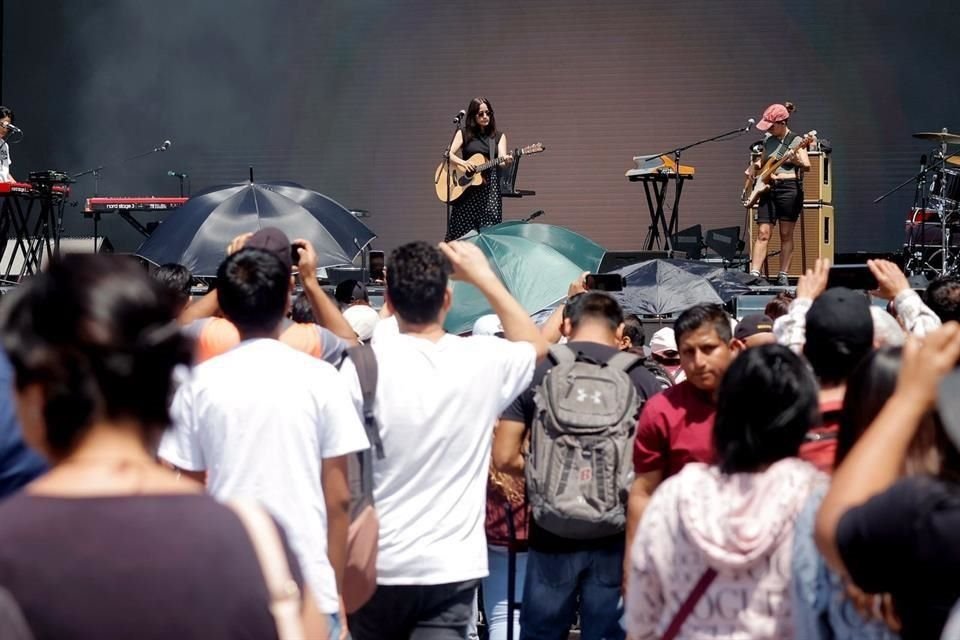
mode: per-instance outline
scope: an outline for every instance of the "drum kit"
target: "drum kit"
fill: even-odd
[[[931,155],[932,161],[928,166],[925,154],[920,172],[916,177],[916,193],[914,205],[906,219],[904,249],[904,271],[909,275],[922,275],[932,278],[960,273],[960,151],[948,154],[948,147],[960,145],[960,134],[954,134],[944,129],[939,132],[922,132],[913,134],[914,138],[935,142],[937,146]]]

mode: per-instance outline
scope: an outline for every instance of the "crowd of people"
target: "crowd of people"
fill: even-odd
[[[647,338],[641,319],[624,313],[614,296],[571,282],[566,301],[539,327],[504,287],[478,248],[465,242],[405,244],[388,256],[384,309],[375,310],[362,283],[345,283],[331,296],[314,279],[317,257],[310,243],[266,228],[232,241],[211,292],[191,300],[189,271],[175,264],[148,271],[124,257],[69,255],[4,296],[0,306],[0,633],[3,638],[467,638],[560,640],[577,627],[583,640],[678,638],[958,638],[951,613],[960,595],[953,535],[960,513],[960,280],[945,277],[918,294],[894,263],[871,260],[882,308],[866,292],[827,287],[828,263],[820,261],[760,314],[735,320],[719,305],[695,305]],[[478,320],[469,336],[450,335],[443,328],[454,278],[474,285],[494,312]],[[361,502],[376,515],[372,525],[359,517]]]

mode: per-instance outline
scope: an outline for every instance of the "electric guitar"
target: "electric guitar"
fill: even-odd
[[[491,168],[504,164],[505,156],[486,161],[483,154],[478,153],[465,160],[475,165],[475,169],[471,171],[452,162],[449,163],[450,172],[448,177],[447,170],[447,161],[442,162],[435,171],[435,185],[437,197],[443,202],[447,202],[449,187],[449,201],[452,202],[459,198],[469,187],[481,184],[484,180],[482,173]],[[512,150],[511,155],[516,159],[524,155],[529,155],[542,152],[546,149],[540,142]]]
[[[752,183],[748,180],[742,193],[741,197],[744,208],[750,208],[755,206],[764,192],[769,190],[773,175],[784,163],[795,157],[797,150],[809,147],[816,138],[817,131],[813,130],[802,137],[795,139],[788,150],[779,158],[770,158],[756,176]]]

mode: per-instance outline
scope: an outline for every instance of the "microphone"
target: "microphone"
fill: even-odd
[[[186,179],[189,175],[185,173],[176,172],[171,170],[166,173],[170,177],[174,177],[182,179]]]
[[[756,122],[754,118],[749,118],[747,121],[747,125],[744,129],[744,131],[748,131],[754,126]]]
[[[162,144],[153,150],[155,152],[162,152],[168,150],[172,143],[170,140],[165,140]]]
[[[456,116],[454,118],[452,122],[456,124],[460,122],[466,114],[466,110],[460,110]]]
[[[23,133],[21,129],[10,123],[4,122],[5,123],[0,123],[5,128],[15,133]]]

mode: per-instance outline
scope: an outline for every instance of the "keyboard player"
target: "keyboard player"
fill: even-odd
[[[17,182],[13,177],[10,170],[12,163],[10,148],[7,138],[13,130],[10,128],[14,118],[14,114],[12,110],[4,106],[0,106],[0,182],[9,183]]]

